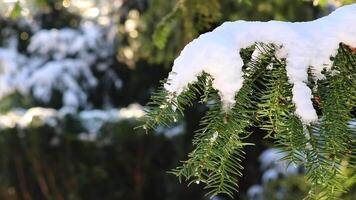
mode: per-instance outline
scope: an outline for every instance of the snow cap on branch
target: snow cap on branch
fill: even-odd
[[[277,51],[277,57],[286,59],[287,67],[287,75],[291,84],[293,84],[293,101],[296,106],[296,113],[304,123],[308,124],[317,120],[318,118],[311,100],[312,96],[310,88],[306,84],[308,77],[308,67],[313,73],[313,78],[317,80],[325,78],[322,73],[323,69],[330,70],[332,63],[330,57],[336,55],[340,42],[355,47],[356,45],[356,4],[341,7],[328,16],[309,22],[297,22],[297,23],[273,21],[265,22],[248,22],[244,21],[226,22],[211,32],[203,34],[188,44],[182,51],[180,55],[174,62],[173,68],[165,85],[165,89],[169,92],[179,94],[187,88],[188,84],[197,81],[197,77],[204,72],[210,74],[213,78],[213,87],[218,91],[222,101],[224,109],[229,109],[235,104],[235,96],[242,86],[244,81],[242,68],[243,62],[239,54],[240,49],[246,48],[260,42],[268,44],[270,43],[282,46]]]

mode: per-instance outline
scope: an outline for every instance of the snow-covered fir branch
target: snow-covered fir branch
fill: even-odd
[[[291,84],[293,84],[293,101],[296,106],[296,113],[304,123],[308,124],[316,121],[318,117],[311,101],[312,95],[311,89],[307,86],[308,76],[308,69],[310,68],[313,74],[313,78],[317,80],[325,78],[322,73],[323,69],[330,70],[333,63],[329,58],[336,55],[340,42],[355,47],[356,47],[356,27],[354,24],[356,20],[356,5],[349,5],[338,9],[328,16],[309,22],[301,22],[295,23],[274,21],[264,22],[248,22],[244,21],[226,22],[211,32],[206,33],[201,35],[186,46],[174,63],[172,71],[169,76],[165,89],[169,92],[178,95],[187,89],[188,84],[195,82],[198,76],[205,72],[209,74],[213,77],[213,87],[218,90],[224,107],[228,111],[235,103],[235,95],[241,88],[244,83],[244,75],[242,69],[244,64],[239,52],[243,49],[247,48],[259,42],[270,44],[280,45],[276,52],[277,58],[286,59],[287,64],[286,68],[288,77]]]
[[[340,7],[328,16],[309,22],[300,22],[296,23],[273,21],[265,22],[249,22],[243,21],[227,22],[212,31],[201,35],[186,46],[174,62],[172,71],[162,89],[152,97],[152,102],[148,103],[146,119],[143,128],[152,128],[162,125],[166,126],[174,122],[187,107],[194,105],[197,100],[207,105],[208,109],[192,142],[195,148],[181,166],[172,171],[179,179],[205,184],[210,196],[224,194],[231,197],[238,187],[237,178],[241,176],[243,167],[241,161],[244,156],[244,147],[251,145],[244,140],[252,134],[247,130],[254,130],[258,127],[266,131],[266,137],[271,138],[281,150],[288,164],[303,165],[306,170],[305,176],[311,187],[306,199],[335,199],[346,190],[342,183],[346,178],[342,173],[342,169],[355,167],[352,158],[354,148],[355,128],[349,125],[354,116],[356,102],[356,55],[352,47],[356,47],[356,4]],[[275,171],[271,171],[266,178],[277,175]]]

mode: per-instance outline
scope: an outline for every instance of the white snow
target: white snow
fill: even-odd
[[[15,84],[13,80],[16,76],[20,66],[23,63],[24,57],[20,54],[14,49],[10,48],[0,48],[0,99],[5,96],[13,92],[15,88]]]
[[[264,190],[262,186],[255,184],[257,185],[253,185],[248,189],[247,194],[247,196],[249,200],[263,200],[264,198],[264,193],[263,195]]]
[[[118,122],[122,120],[137,120],[144,115],[144,110],[142,106],[136,103],[134,103],[126,107],[119,109],[93,110],[87,110],[76,112],[74,110],[70,110],[71,107],[64,107],[59,110],[49,108],[35,107],[31,108],[27,110],[24,109],[11,111],[5,114],[0,114],[0,130],[5,129],[11,129],[17,126],[24,129],[30,127],[42,125],[44,124],[56,128],[59,124],[67,115],[72,115],[73,117],[78,119],[83,129],[83,131],[78,137],[83,140],[88,140],[92,141],[96,139],[100,131],[104,124],[110,123],[114,123]],[[176,132],[182,131],[183,127],[177,127]],[[178,133],[171,133],[172,135],[175,134],[180,134]]]
[[[247,196],[249,200],[265,200],[265,189],[268,188],[268,185],[271,181],[285,178],[291,175],[297,175],[303,173],[301,166],[297,166],[293,164],[288,165],[288,161],[282,159],[287,155],[278,149],[274,148],[269,148],[264,151],[260,154],[259,159],[261,165],[260,168],[263,173],[261,179],[261,184],[257,184],[253,185],[248,189]],[[279,188],[276,195],[283,190],[283,188]]]
[[[262,178],[262,183],[266,184],[274,180],[278,179],[279,173],[276,169],[269,169],[263,173]]]
[[[104,124],[117,122],[121,120],[133,119],[136,120],[142,117],[144,113],[143,107],[140,104],[134,103],[126,107],[119,109],[96,110],[86,110],[79,112],[79,117],[81,125],[85,128],[85,132],[84,132],[79,135],[79,139],[92,141],[96,139],[100,131]]]
[[[259,160],[261,164],[261,170],[265,170],[270,167],[274,165],[274,164],[278,162],[286,156],[286,154],[277,149],[273,148],[270,148],[262,152],[260,156],[259,155]]]
[[[175,126],[167,128],[167,127],[160,126],[155,129],[155,133],[158,135],[162,135],[168,138],[173,138],[184,133],[186,129],[186,127],[184,123],[180,123],[182,124],[178,124]]]
[[[35,121],[37,125],[41,124],[45,124],[50,126],[55,127],[58,125],[58,120],[59,120],[56,109],[43,108],[39,107],[34,107],[27,110],[21,109],[12,111],[5,114],[1,114],[0,117],[0,130],[2,129],[13,128],[16,126],[23,128],[31,126]]]
[[[113,122],[117,122],[118,120],[119,115],[118,114],[118,110],[114,109],[109,109],[111,110],[88,110],[82,111],[79,113],[79,117],[81,125],[85,128],[85,132],[81,133],[78,137],[83,140],[88,140],[92,141],[95,140],[100,130],[105,123]]]
[[[144,116],[145,114],[141,105],[136,103],[132,104],[130,104],[127,108],[123,108],[119,111],[119,115],[121,116],[121,118],[129,119],[127,118],[139,118]]]
[[[266,150],[259,156],[259,160],[261,164],[261,170],[268,170],[264,173],[268,173],[263,175],[262,180],[268,180],[272,177],[274,177],[274,172],[285,175],[290,174],[297,174],[298,172],[298,167],[293,164],[288,164],[288,161],[282,159],[287,156],[287,154],[278,149],[272,148],[270,148]]]
[[[349,126],[352,128],[356,128],[356,119],[352,119],[351,121],[350,119]]]
[[[242,86],[244,81],[242,69],[243,63],[242,59],[239,54],[240,50],[248,47],[258,42],[271,43],[281,46],[277,51],[277,57],[286,59],[287,65],[287,75],[291,84],[293,84],[293,101],[296,106],[296,113],[306,125],[319,119],[312,105],[312,97],[311,90],[306,84],[308,77],[307,71],[310,66],[314,79],[321,79],[325,78],[321,73],[324,68],[328,70],[332,65],[331,56],[335,56],[341,42],[351,46],[356,47],[356,4],[352,4],[338,9],[329,15],[314,21],[297,23],[273,21],[265,22],[248,22],[244,21],[226,22],[211,32],[206,33],[201,35],[186,46],[174,62],[173,68],[165,85],[165,89],[169,92],[178,95],[187,88],[187,85],[196,81],[198,76],[205,72],[209,74],[214,78],[213,83],[213,87],[218,90],[223,104],[224,109],[228,109],[235,104],[234,98],[236,94]]]

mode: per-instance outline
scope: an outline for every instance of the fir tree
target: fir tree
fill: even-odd
[[[177,76],[172,72],[169,79],[163,82],[165,86],[152,97],[152,101],[148,105],[147,113],[143,129],[149,129],[161,125],[169,126],[170,123],[175,122],[185,109],[199,99],[208,106],[209,110],[201,121],[201,129],[197,130],[193,143],[195,148],[188,156],[188,160],[182,162],[181,166],[172,171],[180,180],[188,180],[192,183],[204,183],[209,195],[225,194],[231,197],[238,188],[237,177],[242,176],[242,168],[241,161],[244,156],[244,147],[251,144],[244,141],[251,134],[248,129],[257,125],[268,132],[267,137],[272,138],[276,144],[286,155],[284,159],[290,163],[304,166],[306,170],[306,177],[311,186],[310,190],[306,199],[337,199],[341,193],[346,192],[343,182],[347,178],[343,172],[346,168],[354,168],[355,134],[355,127],[350,126],[350,121],[355,117],[354,112],[356,100],[356,54],[349,44],[340,43],[337,54],[331,58],[332,64],[327,70],[323,70],[320,75],[325,78],[315,78],[315,68],[308,67],[308,79],[301,84],[312,89],[303,90],[305,99],[300,100],[296,97],[298,92],[297,83],[291,82],[289,60],[281,57],[278,52],[285,47],[274,44],[270,44],[261,42],[240,50],[240,55],[243,61],[242,74],[244,81],[233,99],[233,105],[226,108],[226,99],[221,88],[217,83],[220,74],[207,66],[201,67],[204,73],[191,78],[189,72]],[[229,52],[223,47],[214,45],[219,42],[225,46],[231,44],[218,36],[234,29],[226,25],[206,35],[200,37],[187,46],[175,63],[177,71],[181,73],[184,65],[191,67],[200,67],[193,64],[200,64],[209,65],[209,62],[198,62],[204,59],[200,53],[192,50],[205,50],[204,42],[209,43],[209,38],[214,40],[210,47],[215,47],[216,58],[221,61],[223,67],[228,67],[224,59],[230,58],[223,53]],[[313,112],[309,113],[308,96],[312,97],[312,111],[316,110],[317,119],[313,119]],[[228,69],[224,79],[231,81]],[[356,8],[354,4],[348,7],[349,13]],[[347,12],[345,8],[337,13]],[[214,56],[211,52],[205,55]]]

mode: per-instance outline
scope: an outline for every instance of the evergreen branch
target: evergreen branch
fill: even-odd
[[[299,164],[304,164],[306,168],[307,178],[311,183],[312,187],[307,199],[329,199],[336,198],[338,194],[344,191],[340,167],[345,158],[349,157],[350,147],[347,143],[350,143],[352,136],[349,131],[348,123],[350,119],[350,113],[354,103],[349,102],[354,98],[350,97],[356,93],[354,89],[348,85],[356,86],[356,84],[349,81],[356,80],[349,75],[340,73],[329,78],[323,84],[319,83],[319,91],[326,93],[320,99],[326,99],[321,102],[322,106],[323,116],[321,125],[317,124],[303,128],[302,124],[294,114],[294,107],[291,101],[291,87],[285,74],[285,63],[279,61],[275,58],[274,68],[268,77],[264,80],[267,88],[259,103],[259,116],[264,123],[261,127],[269,132],[268,137],[272,137],[276,139],[280,147],[288,155],[283,159]],[[354,74],[355,70],[348,66],[348,74]],[[339,53],[336,61],[336,65],[341,66]],[[350,65],[350,60],[343,63]],[[347,56],[351,55],[348,52]]]
[[[250,144],[241,141],[249,135],[245,129],[251,125],[255,115],[253,112],[254,102],[254,98],[253,92],[256,81],[263,75],[268,62],[264,60],[271,58],[266,54],[271,52],[272,48],[267,45],[258,44],[255,48],[261,52],[260,56],[264,59],[253,59],[246,64],[245,71],[245,76],[248,76],[243,86],[235,97],[236,103],[234,107],[229,111],[224,114],[221,110],[221,103],[218,95],[216,91],[212,91],[211,82],[206,89],[210,95],[208,98],[213,103],[209,104],[210,109],[204,117],[201,122],[202,129],[198,131],[193,141],[193,145],[195,146],[195,150],[189,154],[188,160],[183,162],[183,165],[172,172],[181,179],[191,180],[191,183],[195,182],[199,183],[201,182],[206,184],[205,188],[209,190],[208,195],[226,194],[230,196],[238,189],[237,177],[242,175],[241,171],[243,168],[240,164],[244,154],[242,150],[243,147]],[[245,51],[240,53],[250,58],[252,52],[250,48]]]
[[[266,88],[263,92],[263,94],[259,101],[259,105],[258,116],[261,123],[261,128],[267,131],[268,133],[267,137],[271,137],[275,139],[279,148],[288,155],[284,159],[294,163],[299,164],[303,162],[304,158],[303,150],[305,149],[306,139],[303,133],[303,127],[298,117],[294,115],[294,106],[292,102],[292,93],[291,91],[292,87],[288,80],[285,68],[285,62],[274,58],[272,63],[273,67],[270,72],[263,80],[265,84]]]
[[[288,82],[285,60],[275,58],[275,51],[277,46],[258,43],[252,47],[242,50],[240,54],[245,64],[243,68],[245,81],[242,87],[235,97],[236,103],[230,110],[223,112],[220,98],[217,91],[212,86],[212,77],[208,74],[204,73],[180,95],[170,94],[163,89],[152,98],[144,127],[152,128],[158,125],[167,125],[175,121],[178,113],[183,114],[185,108],[192,105],[198,98],[210,108],[201,121],[201,129],[197,131],[193,141],[194,149],[188,156],[188,160],[182,162],[181,166],[171,172],[181,180],[188,180],[192,183],[204,183],[209,195],[225,194],[231,196],[238,189],[237,178],[241,176],[243,167],[240,163],[244,156],[243,147],[251,144],[242,142],[249,134],[247,128],[257,122],[261,123],[261,128],[268,132],[267,136],[276,140],[277,144],[286,155],[285,159],[292,163],[304,165],[306,169],[306,176],[311,185],[311,189],[306,199],[335,199],[344,191],[342,171],[346,166],[343,161],[348,161],[350,166],[354,166],[355,134],[355,128],[350,128],[349,122],[352,118],[352,112],[356,104],[356,57],[345,46],[341,46],[335,60],[332,71],[325,74],[328,78],[312,84],[318,85],[314,101],[322,116],[319,122],[311,125],[304,125],[294,113],[295,109],[292,100],[292,85]]]
[[[193,103],[204,90],[206,84],[205,81],[206,74],[204,74],[200,77],[199,77],[197,82],[189,85],[187,90],[177,97],[175,94],[170,94],[162,87],[156,93],[151,96],[150,102],[145,106],[146,114],[142,119],[144,125],[138,126],[146,130],[151,129],[161,125],[167,127],[172,123],[176,122],[178,117],[183,114],[185,108],[193,105]],[[163,80],[162,85],[167,82]]]
[[[335,75],[332,71],[325,74],[328,80],[321,80],[318,84],[318,98],[320,98],[320,106],[322,113],[321,123],[312,126],[310,143],[313,150],[308,152],[306,167],[308,169],[307,174],[308,179],[312,182],[312,186],[309,197],[313,199],[338,199],[338,196],[345,191],[344,184],[345,177],[342,176],[342,168],[354,167],[351,161],[347,166],[343,165],[343,161],[347,161],[352,156],[350,155],[354,150],[353,139],[355,135],[350,129],[349,123],[352,118],[351,113],[354,106],[354,97],[356,93],[356,86],[355,75],[356,67],[355,56],[342,45],[341,45],[337,56],[336,56],[333,68]]]

